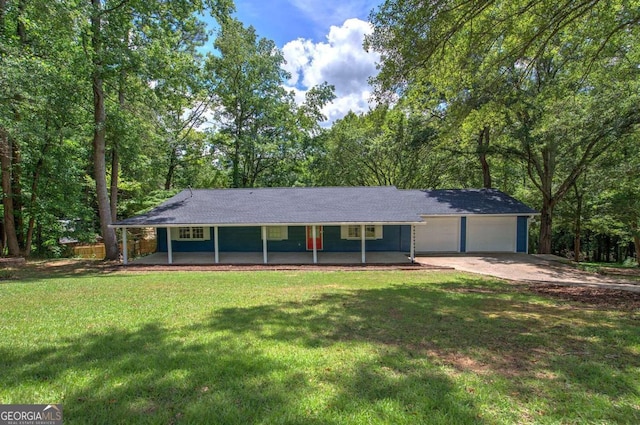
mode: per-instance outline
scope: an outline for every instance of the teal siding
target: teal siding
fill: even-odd
[[[261,227],[219,227],[219,247],[221,252],[261,252],[262,250]]]
[[[528,253],[528,216],[518,216],[517,219],[517,238],[516,247],[517,247],[516,251],[519,253]]]
[[[376,240],[366,240],[365,245],[366,251],[409,251],[410,237],[410,226],[403,226],[394,225],[383,227],[383,238]],[[340,226],[329,226],[324,228],[324,251],[331,252],[361,252],[361,240],[349,240],[341,239],[341,230]],[[402,228],[406,228],[403,232]]]
[[[461,217],[460,222],[460,252],[462,253],[466,252],[466,229],[467,217]]]
[[[407,225],[398,226],[400,227],[400,239],[399,243],[401,252],[410,252],[411,238],[411,226]]]
[[[219,244],[220,252],[262,252],[261,227],[253,227],[219,227]],[[369,240],[365,242],[367,251],[391,251],[410,252],[410,226],[391,225],[383,227],[383,238],[378,240]],[[340,226],[325,226],[323,232],[323,252],[359,252],[361,248],[361,240],[342,240]],[[288,239],[281,241],[268,241],[268,251],[275,252],[306,252],[306,226],[289,226],[288,231]],[[213,228],[210,228],[211,239],[206,241],[172,241],[172,252],[214,252]],[[157,228],[157,252],[167,252],[166,228]]]
[[[214,252],[213,228],[210,228],[210,239],[205,241],[172,241],[172,248],[173,252]],[[167,252],[167,228],[157,228],[157,252]]]
[[[306,226],[288,226],[288,239],[280,241],[268,241],[268,251],[279,252],[306,252]],[[259,250],[262,251],[262,245]]]

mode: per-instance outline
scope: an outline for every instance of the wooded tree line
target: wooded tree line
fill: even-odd
[[[379,96],[401,96],[417,111],[437,117],[440,143],[469,152],[475,152],[483,185],[515,193],[540,208],[538,252],[552,253],[554,238],[554,220],[561,208],[573,210],[572,224],[577,256],[580,251],[580,237],[585,229],[606,234],[625,229],[626,236],[634,238],[636,252],[640,258],[638,235],[638,158],[639,88],[640,57],[638,48],[640,1],[506,1],[388,0],[371,17],[375,30],[365,44],[382,54],[381,70],[375,81]],[[501,167],[523,175],[522,182],[510,187],[494,181],[495,169]],[[602,227],[604,213],[608,216],[607,225]]]
[[[270,185],[291,185],[298,180],[322,118],[320,109],[333,98],[333,87],[324,84],[309,91],[306,102],[299,106],[281,84],[287,75],[281,68],[284,59],[272,41],[266,40],[230,16],[234,5],[228,0],[194,0],[174,2],[159,0],[0,0],[0,158],[2,162],[3,223],[2,253],[30,256],[34,245],[41,255],[57,247],[58,236],[73,228],[76,238],[90,239],[99,233],[105,243],[108,259],[118,258],[116,234],[109,224],[163,200],[173,188]],[[202,17],[210,13],[219,27],[211,42]]]
[[[541,217],[534,226],[533,249],[543,252],[586,252],[604,259],[612,252],[623,258],[635,240],[636,257],[640,257],[640,145],[639,141],[640,103],[639,1],[452,1],[388,0],[370,15],[374,29],[364,46],[381,54],[380,73],[373,79],[378,105],[366,114],[349,114],[328,128],[322,128],[322,108],[335,97],[328,83],[311,89],[301,106],[284,87],[283,56],[273,43],[231,17],[233,6],[228,0],[166,2],[161,0],[0,0],[0,155],[2,170],[4,253],[11,255],[49,255],[57,248],[57,239],[73,226],[75,238],[89,238],[100,232],[111,260],[118,256],[115,232],[107,226],[115,220],[145,210],[181,188],[334,185],[395,185],[402,188],[496,187],[541,210]],[[201,17],[210,13],[219,29],[208,35]]]

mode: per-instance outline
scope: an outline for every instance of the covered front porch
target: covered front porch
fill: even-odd
[[[285,264],[401,264],[414,262],[414,224],[399,224],[357,223],[359,224],[335,225],[316,224],[292,226],[285,225],[273,226],[219,226],[215,225],[191,226],[173,226],[157,227],[158,245],[158,253],[134,261],[134,264],[266,264],[274,265]],[[123,265],[129,264],[127,244],[127,231],[124,227],[122,233],[123,257]]]
[[[258,264],[281,265],[313,265],[315,260],[312,252],[274,252],[268,253],[266,263],[262,252],[221,252],[217,263],[213,252],[172,252],[172,265],[211,265],[215,264],[226,265],[251,265]],[[345,265],[362,263],[361,252],[317,252],[317,265]],[[373,265],[385,265],[408,264],[412,262],[409,253],[395,252],[366,252],[366,264]],[[137,265],[168,265],[168,253],[159,252],[132,260],[128,264]]]

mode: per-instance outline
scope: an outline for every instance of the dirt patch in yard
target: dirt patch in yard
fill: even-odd
[[[7,280],[16,280],[32,278],[55,278],[77,276],[93,274],[126,273],[175,272],[196,271],[200,272],[215,271],[219,272],[232,271],[354,271],[399,270],[415,271],[438,270],[453,270],[449,268],[424,266],[417,263],[413,264],[357,265],[282,265],[273,264],[267,265],[261,264],[221,265],[132,265],[124,266],[119,262],[112,261],[65,259],[57,259],[55,260],[41,260],[29,261],[13,267],[1,264],[0,281]]]
[[[601,274],[618,276],[622,276],[634,278],[640,278],[640,268],[622,268],[604,267],[600,267],[599,272]]]
[[[609,309],[634,310],[640,310],[640,293],[621,290],[575,286],[568,286],[548,284],[536,284],[529,285],[528,289],[532,292],[550,297],[578,302],[599,308]]]
[[[435,267],[406,263],[408,264],[394,264],[380,265],[376,264],[362,265],[333,265],[329,264],[313,265],[290,265],[284,264],[280,265],[274,264],[249,264],[227,265],[222,264],[218,265],[138,265],[116,266],[117,270],[128,273],[134,272],[175,271],[365,271],[388,270],[406,270],[410,271],[439,270],[452,270],[451,268]]]
[[[57,259],[55,260],[32,260],[18,266],[8,266],[0,265],[0,281],[34,279],[72,277],[94,274],[104,274],[111,273],[119,269],[119,263],[93,260],[63,259]]]

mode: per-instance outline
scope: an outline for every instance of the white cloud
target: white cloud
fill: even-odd
[[[368,78],[377,74],[376,63],[379,59],[379,55],[375,53],[368,53],[362,47],[364,36],[372,31],[371,25],[367,22],[357,19],[347,19],[340,27],[332,26],[326,38],[326,42],[315,43],[310,40],[300,39],[289,42],[282,49],[286,62],[284,67],[291,75],[291,79],[287,83],[287,88],[295,91],[297,101],[304,100],[304,94],[309,88],[326,82],[335,86],[336,100],[331,104],[326,106],[323,111],[331,122],[342,117],[351,110],[357,113],[368,111],[371,94],[371,89],[368,83]]]

